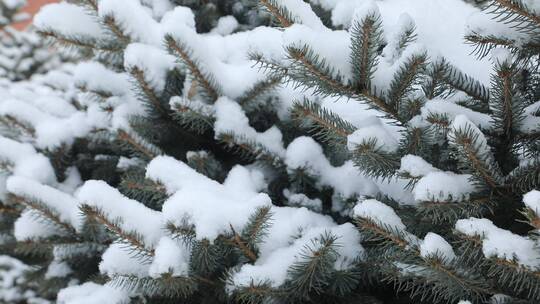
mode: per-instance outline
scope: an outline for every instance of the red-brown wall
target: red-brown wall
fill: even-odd
[[[40,7],[48,3],[57,2],[59,2],[59,0],[27,0],[28,5],[24,8],[24,11],[28,13],[32,16],[39,11]],[[16,24],[15,27],[20,30],[25,28],[31,23],[31,19],[27,20],[27,21]]]

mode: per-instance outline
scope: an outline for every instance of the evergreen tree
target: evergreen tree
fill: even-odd
[[[391,28],[376,5],[347,6],[347,1],[260,0],[258,7],[246,1],[153,1],[79,0],[47,6],[34,20],[39,34],[85,61],[18,84],[8,83],[4,94],[20,102],[0,101],[0,167],[5,171],[1,180],[4,252],[35,266],[24,281],[40,280],[38,295],[62,303],[170,303],[468,303],[535,303],[540,301],[540,255],[538,235],[540,219],[539,164],[539,87],[538,82],[540,7],[532,1],[492,0],[472,22],[465,40],[477,47],[478,65],[485,56],[494,62],[490,87],[463,72],[450,61],[421,46],[413,19],[405,15]],[[457,0],[455,4],[474,10]]]

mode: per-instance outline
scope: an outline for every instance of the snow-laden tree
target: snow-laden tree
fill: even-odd
[[[540,299],[540,254],[537,237],[540,208],[538,149],[539,145],[538,78],[540,7],[534,1],[492,0],[483,12],[462,0],[389,0],[376,2],[277,0],[243,1],[81,0],[49,5],[34,19],[39,34],[85,60],[76,66],[13,87],[4,94],[19,102],[0,101],[2,129],[0,156],[4,170],[2,204],[12,221],[5,221],[5,238],[14,253],[37,267],[33,274],[45,283],[44,295],[61,303],[157,303],[166,302],[219,303],[537,303]],[[44,88],[55,79],[60,87]]]

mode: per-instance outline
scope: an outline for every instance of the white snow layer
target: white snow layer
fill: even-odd
[[[470,219],[462,219],[457,221],[455,227],[456,230],[468,236],[480,236],[482,239],[482,248],[483,252],[486,257],[494,257],[511,261],[515,258],[518,263],[526,267],[535,268],[540,266],[540,252],[538,252],[536,242],[528,238],[511,233],[513,232],[496,227],[489,219],[468,218]]]
[[[420,201],[445,202],[458,202],[467,200],[471,193],[475,192],[475,187],[469,180],[472,176],[465,174],[457,174],[450,172],[431,172],[419,179],[414,187],[413,192],[415,200]]]
[[[100,25],[83,7],[73,4],[65,2],[56,3],[45,6],[34,16],[33,23],[38,29],[46,31],[49,30],[60,33],[68,37],[75,37],[80,35],[86,37],[100,38],[105,35]]]
[[[427,118],[431,114],[436,114],[445,115],[450,119],[448,120],[453,120],[456,116],[460,115],[464,115],[472,122],[479,127],[485,129],[490,129],[492,125],[491,117],[487,114],[480,113],[446,100],[433,99],[429,101],[422,107],[421,111],[422,117]]]
[[[392,208],[376,200],[372,199],[368,199],[361,202],[357,204],[354,208],[354,216],[371,220],[373,220],[377,223],[387,226],[398,231],[404,231],[406,228],[402,221]]]
[[[259,133],[249,125],[249,121],[239,104],[225,97],[222,97],[215,102],[215,113],[216,119],[214,129],[217,137],[221,134],[225,134],[229,132],[243,137],[247,140],[253,141],[263,146],[272,152],[279,156],[283,156],[285,151],[283,147],[282,139],[282,135],[280,131],[277,127],[270,128],[263,133]]]
[[[532,190],[524,195],[523,200],[523,201],[527,207],[531,209],[535,213],[537,217],[540,217],[540,191],[536,190]]]
[[[0,163],[6,163],[11,172],[15,175],[30,178],[43,183],[50,184],[54,183],[56,180],[54,170],[47,157],[42,154],[36,152],[35,148],[28,144],[20,143],[10,139],[0,136],[0,157]]]
[[[170,273],[174,276],[185,276],[188,274],[189,266],[189,251],[184,245],[177,242],[169,237],[162,237],[157,246],[155,251],[155,255],[149,270],[149,274],[151,277],[158,278],[164,273]]]
[[[92,282],[88,282],[81,285],[74,285],[60,290],[57,300],[59,304],[126,304],[130,302],[128,294],[122,291],[106,285],[100,285]]]
[[[260,256],[254,265],[245,265],[232,276],[235,287],[248,285],[253,280],[260,282],[269,280],[273,286],[278,286],[285,281],[288,268],[301,258],[297,255],[303,247],[326,232],[334,233],[339,238],[338,242],[343,246],[337,248],[341,258],[336,262],[336,267],[349,267],[350,263],[364,251],[359,243],[360,235],[352,224],[336,225],[330,217],[321,215],[305,208],[275,207],[270,204],[270,198],[265,194],[260,192],[265,186],[262,173],[239,166],[233,168],[222,185],[198,173],[183,163],[168,157],[156,157],[147,167],[147,177],[163,184],[172,195],[163,205],[163,215],[166,220],[177,225],[193,225],[198,239],[206,239],[213,241],[218,235],[231,232],[231,227],[240,232],[247,222],[249,217],[258,207],[271,206],[272,224],[267,235],[260,247]],[[176,248],[165,254],[177,255],[176,264],[166,266],[180,274],[186,272],[184,262],[187,256],[181,248]],[[160,242],[166,248],[178,245],[167,239]],[[157,264],[150,266],[159,269],[163,269],[163,266]]]
[[[253,282],[258,283],[269,282],[272,286],[276,287],[284,283],[287,278],[287,272],[290,266],[304,258],[299,254],[306,246],[312,245],[316,251],[317,240],[326,233],[331,233],[339,237],[337,241],[337,251],[340,255],[334,266],[337,269],[346,269],[350,267],[355,259],[362,256],[363,250],[360,244],[360,235],[357,230],[352,224],[348,223],[337,226],[331,219],[309,211],[304,208],[293,208],[283,207],[281,208],[273,208],[274,216],[273,224],[268,233],[268,237],[261,246],[259,259],[253,265],[245,264],[232,277],[235,287],[247,287]],[[301,237],[296,236],[301,232]]]
[[[198,173],[189,166],[170,157],[158,157],[151,161],[147,168],[147,177],[163,184],[169,191],[174,193],[164,204],[162,209],[165,220],[182,227],[186,222],[194,225],[197,239],[208,239],[212,242],[219,234],[230,232],[231,225],[237,230],[241,230],[257,207],[268,206],[272,203],[266,194],[260,192],[259,171],[251,171],[241,166],[235,166],[230,172],[225,182],[221,184]]]
[[[61,236],[64,234],[47,223],[38,220],[42,215],[36,211],[28,209],[25,209],[20,216],[14,223],[14,231],[13,233],[16,240],[21,241],[51,237],[52,236]]]
[[[429,232],[424,238],[420,245],[420,255],[425,258],[435,256],[440,257],[449,262],[449,261],[453,260],[456,256],[451,245],[442,237],[435,233]]]
[[[373,195],[377,193],[378,189],[374,182],[361,174],[351,161],[347,161],[341,167],[333,167],[325,156],[321,146],[310,137],[297,137],[287,148],[285,162],[289,170],[304,169],[309,174],[313,176],[318,177],[317,182],[323,186],[330,186],[334,188],[336,192],[346,198],[356,195]]]
[[[432,55],[441,55],[447,59],[454,65],[461,70],[484,83],[489,84],[489,76],[490,64],[488,60],[479,61],[473,56],[469,55],[472,50],[471,46],[463,44],[463,38],[468,31],[467,25],[472,14],[482,14],[479,9],[461,0],[386,0],[384,1],[370,1],[375,3],[381,16],[385,33],[392,33],[396,31],[396,25],[404,25],[399,20],[403,14],[407,14],[416,23],[417,43],[424,45]],[[373,10],[372,6],[361,0],[344,1],[334,0],[318,0],[314,2],[319,4],[323,7],[332,11],[332,20],[335,25],[349,25],[356,10]],[[497,22],[487,23],[490,27]],[[487,19],[491,19],[488,14]]]
[[[440,171],[434,167],[422,158],[418,156],[409,154],[402,157],[401,161],[400,172],[406,173],[413,177],[421,177],[425,176],[430,173]]]
[[[7,190],[11,193],[24,198],[31,199],[29,200],[36,199],[43,204],[57,213],[59,218],[62,222],[70,224],[73,228],[77,229],[81,227],[82,221],[78,203],[76,199],[70,195],[54,188],[50,186],[44,185],[31,179],[17,176],[12,176],[7,181]]]
[[[110,186],[103,181],[89,180],[78,191],[76,195],[78,201],[84,204],[98,208],[104,212],[109,220],[122,219],[118,224],[126,231],[139,233],[143,239],[145,245],[150,248],[156,245],[163,233],[162,229],[160,213],[146,207],[137,201],[129,199],[121,194],[118,190]]]

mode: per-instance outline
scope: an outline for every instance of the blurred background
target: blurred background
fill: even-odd
[[[18,30],[22,30],[24,29],[31,23],[32,19],[31,17],[35,14],[39,11],[40,7],[48,3],[57,2],[60,0],[27,0],[28,5],[24,8],[24,12],[28,13],[31,16],[28,19],[22,22],[17,23],[15,26]]]

